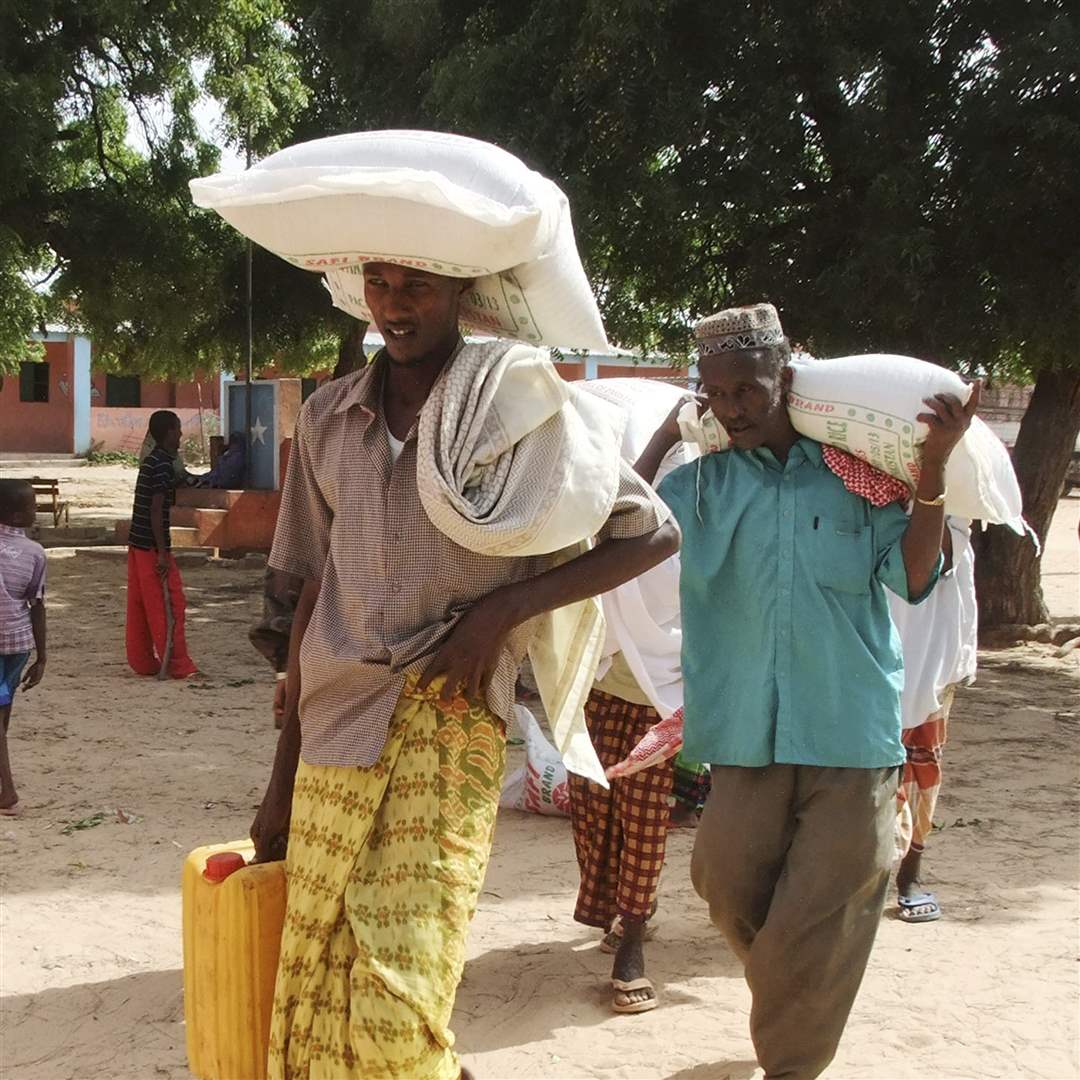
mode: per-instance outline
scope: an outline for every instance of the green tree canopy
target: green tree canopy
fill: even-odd
[[[993,0],[913,0],[904,4],[804,4],[791,0],[717,6],[710,0],[541,0],[528,6],[485,0],[366,0],[329,6],[320,0],[185,0],[137,4],[130,0],[16,0],[0,16],[0,128],[10,149],[0,164],[0,355],[18,355],[27,329],[51,316],[83,321],[106,359],[147,371],[235,362],[243,341],[243,243],[226,225],[191,206],[186,180],[217,168],[217,149],[200,135],[193,116],[200,92],[211,92],[225,108],[221,138],[261,156],[290,141],[376,126],[429,126],[497,141],[561,182],[571,197],[580,244],[614,341],[685,354],[691,317],[729,302],[767,297],[780,304],[792,333],[822,354],[871,348],[913,352],[964,368],[1068,363],[1080,324],[1077,202],[1071,181],[1080,166],[1077,17],[1059,0],[1010,5]],[[348,324],[329,310],[317,279],[259,258],[256,314],[260,356],[302,356],[327,348]],[[131,122],[151,133],[145,154],[127,145]],[[28,281],[51,275],[51,293],[36,292]]]
[[[531,5],[473,4],[457,41],[433,58],[430,77],[418,84],[421,111],[435,124],[498,141],[566,182],[588,262],[615,339],[677,350],[686,340],[687,318],[727,303],[769,297],[780,304],[792,332],[823,354],[870,349],[905,351],[969,369],[1021,358],[1032,367],[1068,362],[1080,330],[1080,208],[1071,179],[1080,171],[1080,49],[1076,16],[1059,0],[1007,6],[990,0],[807,4],[794,0],[718,6],[708,0],[665,0],[656,3],[547,1]]]
[[[318,0],[292,0],[288,10],[310,103],[297,124],[305,136],[374,127],[425,126],[477,136],[500,144],[561,182],[571,199],[580,245],[613,341],[686,355],[692,318],[728,304],[770,299],[779,305],[789,334],[819,355],[886,350],[925,357],[965,371],[1038,382],[1014,452],[1028,519],[1044,539],[1080,422],[1080,205],[1073,182],[1080,171],[1080,48],[1077,13],[1062,0],[908,0],[904,3],[784,0],[718,5],[711,0],[542,0],[526,5],[487,0],[370,0],[349,7],[355,37]],[[980,540],[981,598],[986,623],[1044,621],[1035,548],[1002,530],[992,530]]]
[[[247,140],[257,155],[279,146],[306,97],[277,0],[179,0],[139,3],[122,0],[17,0],[0,11],[0,133],[7,151],[0,160],[0,363],[10,367],[24,356],[26,335],[49,319],[84,329],[94,337],[97,363],[125,371],[177,375],[201,367],[236,366],[245,352],[245,243],[218,218],[192,207],[187,180],[217,170],[221,152],[198,129],[194,110],[204,89],[225,104],[225,138],[235,146]],[[300,366],[334,362],[337,332],[348,330],[348,320],[331,312],[315,276],[301,277],[260,252],[255,330],[257,357]],[[134,149],[127,135],[133,125],[146,149]]]
[[[458,131],[499,143],[560,182],[571,197],[580,246],[613,341],[686,355],[691,318],[726,304],[769,298],[780,306],[789,333],[821,356],[868,349],[912,353],[971,372],[1038,377],[1031,421],[1022,427],[1016,453],[1029,519],[1044,536],[1080,419],[1080,214],[1074,179],[1080,172],[1080,15],[1063,0],[906,0],[902,3],[782,0],[717,5],[713,0],[350,0],[12,0],[0,10],[0,269],[0,365],[19,361],[28,331],[50,316],[81,325],[93,335],[101,359],[131,371],[181,373],[200,366],[237,365],[244,352],[244,244],[217,216],[192,208],[186,181],[215,170],[219,152],[198,132],[193,109],[204,90],[224,105],[224,140],[261,156],[286,143],[347,131],[398,126]],[[317,279],[259,252],[256,270],[256,356],[289,365],[325,364],[356,324],[331,309]],[[150,133],[145,152],[133,149],[126,135],[130,122]],[[1006,570],[1030,593],[1032,559]]]

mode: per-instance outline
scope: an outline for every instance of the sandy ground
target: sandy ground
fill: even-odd
[[[183,854],[197,845],[244,835],[268,774],[274,739],[268,712],[273,685],[267,668],[246,642],[246,629],[258,606],[259,570],[186,567],[191,651],[206,675],[186,684],[157,684],[131,675],[123,659],[124,563],[107,552],[50,551],[50,667],[42,686],[17,701],[10,748],[27,815],[0,823],[2,914],[0,921],[0,1075],[20,1080],[185,1077],[178,878]],[[983,653],[979,682],[957,699],[937,834],[927,858],[928,879],[947,915],[940,923],[906,927],[887,912],[866,979],[831,1078],[1080,1077],[1077,748],[1080,725],[1080,651],[1061,661],[1044,645]],[[568,821],[504,811],[475,925],[454,1023],[464,1060],[480,1078],[649,1078],[715,1080],[755,1075],[747,1027],[749,996],[737,964],[713,929],[687,878],[692,832],[673,832],[660,900],[662,925],[648,958],[664,1007],[641,1017],[616,1017],[609,1012],[609,959],[596,950],[596,934],[571,920],[577,878]],[[1080,614],[1080,570],[1076,544],[1080,499],[1063,500],[1047,556],[1047,592],[1056,616]],[[72,470],[79,524],[123,515],[131,473],[122,469]],[[103,823],[64,835],[64,827],[100,812]]]
[[[111,527],[117,519],[129,518],[137,469],[129,466],[121,465],[69,467],[63,464],[20,467],[17,462],[5,461],[0,464],[2,476],[28,478],[36,475],[58,479],[62,500],[69,502],[70,526],[96,526]],[[46,515],[38,515],[38,525],[48,524],[50,520]]]

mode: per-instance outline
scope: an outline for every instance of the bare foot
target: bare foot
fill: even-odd
[[[922,851],[911,848],[902,860],[897,875],[897,889],[900,897],[907,898],[918,894],[922,891],[919,878],[921,866]]]

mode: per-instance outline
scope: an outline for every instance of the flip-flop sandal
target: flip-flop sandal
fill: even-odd
[[[921,923],[935,921],[941,918],[941,909],[933,893],[922,893],[910,897],[898,896],[898,916],[901,921],[907,923]]]
[[[599,950],[607,955],[616,953],[621,944],[623,935],[621,917],[617,917],[610,931],[601,938]],[[656,935],[658,927],[654,917],[650,917],[646,922],[643,937],[644,942],[651,941]]]
[[[22,813],[21,802],[17,802],[10,807],[0,808],[0,816],[13,817],[19,817]]]
[[[625,1014],[635,1014],[650,1011],[658,1006],[658,1000],[652,983],[646,976],[628,981],[612,978],[612,986],[615,992],[612,1002],[613,1012]],[[641,990],[648,990],[651,996],[639,1001],[627,1001],[620,1003],[618,996]]]

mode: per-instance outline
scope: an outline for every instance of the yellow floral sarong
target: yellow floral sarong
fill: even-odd
[[[434,688],[420,694],[411,680],[397,704],[381,759],[371,768],[298,765],[287,860],[288,896],[270,1039],[270,1080],[456,1080],[461,1075],[449,1022],[464,963],[466,937],[489,859],[505,759],[503,722],[485,709],[460,698],[448,706],[438,705]]]

